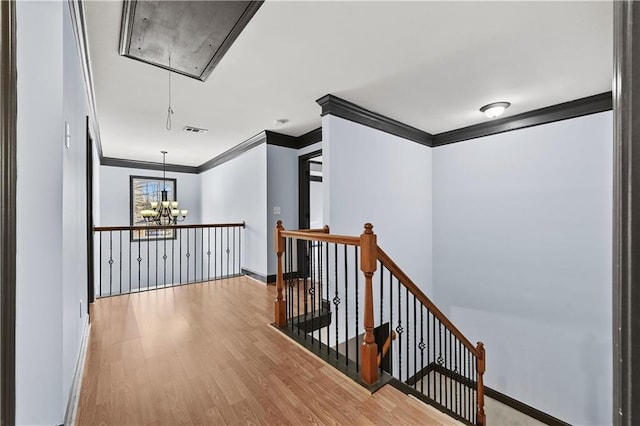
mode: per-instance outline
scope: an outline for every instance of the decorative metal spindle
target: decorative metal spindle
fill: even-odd
[[[182,284],[182,244],[183,240],[182,235],[182,228],[180,228],[179,231],[179,284]]]
[[[431,357],[430,356],[430,347],[432,347],[432,339],[433,334],[429,331],[431,330],[430,326],[430,322],[431,312],[427,309],[427,323],[426,327],[427,333],[426,347],[427,355],[427,363],[429,366]],[[427,377],[427,397],[431,398],[431,373]]]
[[[314,245],[315,244],[311,241],[308,242],[310,249],[309,263],[310,275],[310,290],[312,310],[312,324],[313,324],[311,336],[313,341],[313,336],[315,331],[318,331],[318,337],[317,341],[319,342],[319,328],[315,324],[320,321],[320,313],[316,313],[317,303],[316,292],[317,294],[317,285],[316,281],[315,272]]]
[[[379,278],[380,292],[380,312],[379,321],[381,325],[384,324],[383,308],[384,300],[383,292],[384,282],[384,267],[381,260],[380,262],[379,260],[380,280]]]
[[[102,232],[100,232],[99,235],[99,262],[99,295],[102,296]]]
[[[391,271],[389,269],[389,328],[390,333],[393,333],[393,323],[394,325],[393,318],[393,276]],[[391,364],[391,369],[390,373],[393,377],[394,368],[393,365],[393,361]],[[383,272],[385,271],[381,270],[381,274],[385,273]]]
[[[230,270],[229,264],[230,260],[229,238],[229,228],[225,228],[227,229],[226,236],[227,248],[226,246],[227,261],[227,265],[226,263],[227,268],[226,270],[227,272],[226,277],[230,276],[229,270]]]
[[[167,282],[166,275],[167,277],[167,262],[166,243],[166,239],[167,238],[163,239],[163,286],[166,286]]]
[[[210,228],[208,228],[208,239],[207,237],[208,243],[207,257],[208,269],[208,273],[207,277],[209,282],[211,279],[211,241]]]
[[[122,230],[120,230],[119,233],[119,293],[122,294]]]
[[[324,244],[325,254],[324,258],[326,262],[325,272],[326,286],[326,299],[329,310],[330,304],[330,273],[329,271],[330,267],[329,263],[330,261],[329,244],[328,242]],[[330,325],[327,325],[326,330],[326,340],[327,357],[329,357],[330,351]],[[334,321],[335,321],[335,317],[332,317]]]
[[[359,288],[359,284],[358,280],[359,276],[359,272],[357,268],[354,268],[355,296],[355,317],[354,332],[356,343],[355,355],[356,357],[356,371],[360,371],[359,365],[360,349],[359,351],[360,344],[358,336],[359,336],[359,294],[358,292]],[[356,266],[358,263],[358,246],[354,246],[354,260]]]
[[[242,230],[239,226],[238,235],[238,274],[242,274],[242,260],[241,262],[242,256]]]
[[[186,240],[186,249],[187,251],[185,255],[186,257],[186,264],[187,268],[186,273],[186,282],[189,283],[189,279],[190,261],[189,263],[190,257],[190,244],[189,229],[187,229],[186,232],[187,233]]]
[[[159,283],[158,276],[158,235],[159,233],[156,229],[155,238],[155,286],[157,289]],[[148,288],[150,288],[150,285],[148,285]]]
[[[346,364],[348,367],[349,361],[349,348],[348,325],[348,267],[347,250],[347,246],[343,245],[344,270],[345,292],[345,310],[344,308],[345,316],[345,352]]]
[[[218,241],[218,228],[213,228],[213,278],[216,279],[218,278],[218,271],[217,266],[218,264],[215,251],[216,251],[216,241]]]
[[[294,285],[293,262],[293,246],[292,239],[288,238],[287,240],[288,246],[289,269],[288,267],[289,275],[289,295],[288,301],[290,304],[290,322],[292,332],[293,330],[294,306]]]
[[[149,289],[150,287],[150,247],[149,234],[147,231],[146,236],[147,255],[146,259],[147,267],[147,274],[146,279],[147,283],[146,288]]]
[[[420,392],[424,395],[424,381],[426,377],[425,375],[422,375],[422,372],[424,372],[424,351],[425,347],[424,338],[424,319],[423,314],[424,308],[422,305],[420,308],[420,341],[419,345],[421,361],[421,371],[422,378],[420,382]]]
[[[233,258],[232,263],[233,267],[233,271],[232,275],[236,275],[236,271],[235,269],[236,263],[235,258],[236,260],[236,252],[235,248],[236,240],[236,231],[235,227],[231,230],[233,231],[232,234],[233,235],[232,240],[232,247]]]
[[[458,370],[459,364],[459,359],[460,341],[456,338],[454,347],[455,351],[454,361],[455,359],[454,368],[454,373],[456,373],[455,378],[456,376],[456,381],[454,390],[455,398],[455,403],[456,407],[455,412],[460,415],[459,408],[460,410],[459,403],[459,395],[461,380],[459,369]]]
[[[305,342],[308,334],[306,329],[309,323],[307,318],[309,310],[308,307],[309,292],[308,281],[308,277],[309,273],[308,268],[308,259],[305,258],[308,252],[307,250],[303,250],[302,253],[303,259],[302,263],[303,267],[303,293],[304,315],[304,323],[305,329],[303,334]],[[302,242],[301,246],[306,249],[306,243]]]
[[[220,236],[220,248],[219,252],[220,256],[220,277],[224,277],[223,268],[224,264],[223,253],[224,252],[223,245],[223,240],[224,240],[223,236],[223,232],[221,229]]]
[[[310,307],[309,311],[311,324],[313,325],[314,317],[314,299],[313,276],[312,253],[312,241],[306,241],[305,245],[307,250],[306,251],[307,255],[306,262],[308,285],[305,296],[305,301],[307,301]],[[313,339],[313,332],[311,334],[311,339]],[[311,342],[313,345],[313,340]]]
[[[301,307],[300,300],[300,286],[299,277],[296,281],[296,291],[297,307],[296,311],[297,323],[297,331],[299,337],[300,331],[300,305]],[[302,255],[300,251],[299,250],[296,254],[298,256]],[[297,248],[299,248],[299,244],[298,243]]]
[[[138,256],[136,260],[137,260],[138,266],[138,291],[142,290],[141,289],[141,260],[142,262],[141,253],[141,238],[139,238],[138,241]]]
[[[204,276],[204,254],[205,256],[204,247],[204,228],[200,230],[201,236],[201,248],[200,252],[201,260],[201,270],[200,281],[205,281]],[[235,256],[235,252],[234,250],[234,254]]]
[[[402,335],[403,331],[402,324],[402,309],[401,298],[401,284],[399,280],[397,280],[398,284],[397,289],[398,287],[398,325],[396,329],[398,336],[398,343],[399,353],[398,362],[399,370],[398,368],[399,374],[399,380],[402,381]]]
[[[418,345],[416,342],[418,341],[417,332],[416,333],[417,328],[416,326],[418,317],[416,314],[416,296],[413,296],[413,373],[414,375],[418,373]],[[413,385],[414,389],[418,389],[418,383],[416,380]],[[422,380],[419,381],[422,382]]]
[[[438,321],[438,349],[439,353],[437,363],[441,367],[443,366],[444,360],[442,356],[442,350],[443,346],[442,337],[442,325],[440,321]],[[439,403],[442,404],[443,393],[442,380],[442,370],[440,370],[439,375]]]
[[[340,304],[340,300],[338,296],[338,252],[337,245],[338,244],[334,243],[334,269],[335,291],[335,295],[333,301],[335,308],[335,346],[336,360],[338,360],[338,346],[339,336],[338,324],[339,312],[338,305]]]
[[[407,330],[406,345],[406,381],[410,378],[409,374],[410,370],[410,333],[409,310],[409,293],[408,288],[405,287],[405,304],[406,326]]]
[[[130,243],[128,246],[128,263],[129,269],[128,267],[129,277],[129,290],[131,293],[132,289],[132,263],[131,259],[132,253],[132,248]],[[129,239],[130,241],[132,235],[132,231],[129,231]]]
[[[109,231],[109,258],[108,262],[109,266],[109,295],[112,295],[112,266],[114,262],[113,260],[112,253],[112,231]]]

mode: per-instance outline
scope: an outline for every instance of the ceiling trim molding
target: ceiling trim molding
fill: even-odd
[[[83,0],[68,0],[70,15],[73,28],[76,40],[76,46],[79,56],[89,109],[90,121],[92,124],[91,128],[93,135],[92,135],[96,145],[99,158],[102,158],[103,154],[95,97],[95,93],[88,42],[86,26],[86,20]]]
[[[410,140],[426,146],[432,146],[433,135],[431,134],[393,119],[361,107],[355,104],[330,94],[327,94],[316,101],[322,108],[321,116],[332,115],[348,120]]]
[[[263,131],[241,143],[197,167],[197,173],[201,173],[209,170],[231,160],[232,160],[255,147],[267,142],[267,138],[266,131]]]
[[[611,110],[612,106],[612,91],[599,94],[531,111],[516,115],[474,125],[434,135],[432,147],[436,147],[505,132],[559,121]]]
[[[102,157],[99,163],[103,166],[122,167],[126,168],[154,170],[163,171],[163,165],[162,163],[133,160],[108,157]],[[166,171],[172,172],[198,174],[199,172],[199,167],[171,164],[166,164]]]
[[[266,136],[266,142],[268,145],[272,145],[294,149],[299,149],[299,142],[297,137],[295,137],[268,130],[265,130],[264,132]]]
[[[319,127],[310,131],[298,137],[298,149],[306,147],[322,141],[322,127]]]

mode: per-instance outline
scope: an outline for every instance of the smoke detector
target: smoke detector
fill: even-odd
[[[190,133],[204,133],[208,132],[208,129],[199,128],[191,126],[185,126],[183,130]]]

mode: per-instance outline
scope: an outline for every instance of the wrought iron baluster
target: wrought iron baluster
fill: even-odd
[[[100,297],[102,297],[102,262],[103,264],[102,255],[102,231],[99,231],[99,289]]]
[[[405,287],[405,303],[406,325],[407,330],[406,345],[406,380],[410,379],[409,378],[410,364],[410,325],[409,318],[410,314],[409,309],[409,293],[408,288]]]
[[[344,311],[345,315],[345,353],[346,367],[349,363],[349,349],[348,326],[348,290],[348,268],[347,249],[347,245],[343,245],[344,274],[345,288],[345,307]]]
[[[391,271],[389,269],[389,326],[391,334],[393,331],[393,324],[394,326],[393,317],[393,276]],[[391,364],[391,375],[393,376],[394,369],[393,362]],[[383,271],[381,271],[382,275]]]
[[[358,253],[358,247],[357,244],[354,248],[354,271],[355,293],[355,321],[354,328],[356,343],[355,353],[356,359],[356,371],[359,372],[359,354],[360,350],[359,331],[359,288]]]
[[[211,229],[210,227],[207,228],[208,234],[208,248],[207,252],[208,266],[208,276],[207,274],[208,279],[206,280],[210,281],[211,279],[211,237],[210,233]]]
[[[421,362],[421,366],[420,373],[421,371],[420,392],[424,395],[424,381],[427,377],[424,373],[424,352],[425,348],[424,337],[424,308],[421,304],[420,309],[420,341],[419,346]]]
[[[141,253],[141,235],[138,235],[138,258],[136,259],[138,263],[138,292],[142,291],[141,290],[141,260],[142,262]]]
[[[242,228],[238,226],[238,268],[237,273],[242,275],[241,258],[242,252],[241,248],[242,234]]]
[[[335,295],[333,301],[335,308],[335,346],[336,360],[338,360],[338,350],[339,334],[338,325],[339,311],[338,307],[340,303],[340,299],[338,295],[338,254],[337,243],[334,243],[334,269],[335,291]]]
[[[119,233],[119,293],[122,294],[122,230],[120,230]]]
[[[228,277],[230,276],[229,269],[230,250],[229,247],[229,227],[227,227],[226,230],[226,240],[227,244],[226,247],[227,261],[226,276]]]
[[[417,338],[417,326],[416,303],[416,299],[414,294],[413,299],[413,341],[414,353],[413,366],[414,366],[413,370],[414,376],[418,373],[417,367],[417,356],[418,344],[416,344]],[[414,384],[414,389],[417,389],[417,380]]]
[[[438,336],[439,346],[438,344],[439,355],[437,361],[438,367],[442,367],[444,360],[442,356],[442,349],[443,345],[442,340],[442,325],[440,321],[438,321]],[[442,404],[443,391],[442,384],[442,371],[443,370],[439,369],[439,403]]]
[[[328,311],[330,307],[330,275],[329,268],[330,266],[329,261],[330,263],[329,243],[327,242],[324,247],[325,249],[325,256],[324,256],[326,263],[326,286],[325,286],[327,306]],[[329,357],[330,345],[330,324],[328,324],[326,328],[326,341],[327,357]],[[331,317],[335,321],[335,317]]]
[[[307,253],[306,247],[304,247],[308,244],[303,241],[299,246],[299,247],[303,248],[302,254],[303,258],[302,267],[303,265],[303,293],[304,315],[304,338],[305,342],[307,338],[308,314],[308,301],[309,297],[308,278],[309,273],[308,268],[308,261],[305,257]]]
[[[155,277],[155,288],[157,288],[159,283],[158,276],[158,240],[159,230],[156,230],[155,237]],[[148,286],[150,289],[150,284]]]
[[[166,278],[167,272],[167,257],[168,259],[166,252],[166,234],[165,232],[165,237],[163,240],[163,287],[166,287],[167,282]]]
[[[109,266],[109,295],[112,295],[112,266],[114,262],[113,260],[112,251],[112,231],[109,231],[109,258],[108,262]]]
[[[179,285],[183,284],[182,283],[182,245],[183,241],[182,234],[182,228],[180,228],[179,231],[180,242],[179,243]]]
[[[171,235],[172,235],[171,242],[171,285],[174,286],[175,276],[175,240],[177,239],[176,230],[174,229]]]
[[[237,228],[233,227],[233,236],[232,241],[233,245],[232,250],[233,256],[233,260],[232,264],[234,268],[233,274],[231,275],[235,275],[236,274],[235,267],[235,259],[236,253],[235,249],[236,235],[236,229]]]
[[[399,376],[399,380],[402,381],[402,334],[404,330],[402,326],[402,316],[401,293],[401,283],[397,278],[398,287],[397,285],[398,291],[398,327],[397,325],[396,330],[398,337],[398,343],[399,353],[398,362],[399,370],[398,368]]]
[[[186,283],[189,283],[189,279],[190,261],[189,263],[190,257],[190,245],[189,240],[190,242],[189,233],[189,229],[186,230],[187,235],[186,242],[186,249],[187,251],[185,255],[186,257],[187,270],[186,271]]]

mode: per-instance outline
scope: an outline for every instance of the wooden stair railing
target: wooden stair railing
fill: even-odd
[[[329,226],[319,229],[288,231],[284,229],[282,222],[278,221],[275,230],[275,250],[277,257],[277,267],[275,311],[275,325],[283,330],[287,325],[287,309],[293,310],[295,301],[291,301],[289,306],[284,295],[284,286],[283,257],[287,249],[287,240],[325,243],[344,246],[345,260],[345,277],[347,261],[347,247],[355,247],[357,259],[359,248],[360,269],[364,277],[363,338],[356,364],[360,380],[365,384],[373,385],[378,381],[380,363],[391,347],[391,341],[401,337],[404,330],[401,324],[391,333],[379,350],[374,337],[374,309],[373,278],[379,264],[394,277],[406,293],[406,305],[409,310],[408,293],[414,298],[413,317],[406,313],[406,320],[413,319],[414,331],[413,343],[418,342],[415,328],[417,303],[433,317],[433,328],[438,320],[438,332],[443,327],[445,331],[444,346],[446,351],[447,340],[446,332],[450,333],[448,344],[451,349],[453,336],[463,345],[475,361],[472,369],[467,370],[467,366],[455,364],[455,369],[451,369],[453,361],[449,360],[449,371],[439,355],[437,365],[430,366],[431,370],[420,372],[420,377],[404,377],[408,384],[412,379],[414,384],[425,378],[429,371],[436,371],[440,375],[440,392],[442,392],[442,375],[446,375],[445,382],[449,379],[449,387],[458,386],[474,387],[476,391],[474,416],[465,417],[455,413],[456,417],[470,424],[485,426],[483,375],[485,371],[485,350],[481,341],[474,346],[461,332],[377,244],[377,237],[371,224],[365,224],[363,233],[358,237],[330,234]],[[471,403],[472,398],[457,394],[455,404]],[[336,282],[336,296],[333,300],[337,312],[339,301]],[[462,375],[463,368],[466,374],[475,374],[474,381]],[[322,342],[314,342],[312,333],[310,340],[330,352],[329,348],[323,347]],[[335,253],[336,281],[337,279],[337,247]],[[452,411],[448,406],[441,404],[440,409]],[[407,330],[407,351],[409,353],[409,331]],[[417,369],[417,359],[414,355],[413,364]],[[337,322],[336,324],[336,348],[338,337]],[[399,299],[402,294],[399,287],[397,294]],[[455,356],[462,357],[456,348]],[[298,294],[298,310],[300,310],[300,298]],[[303,298],[306,307],[306,289]],[[406,357],[408,363],[411,359],[407,352]],[[439,351],[443,346],[442,341],[439,342]],[[336,351],[336,360],[341,356]],[[358,288],[356,279],[356,299]],[[398,312],[398,322],[402,318]],[[382,299],[382,280],[380,286]],[[421,354],[425,347],[420,347]],[[356,317],[358,312],[356,300]]]

